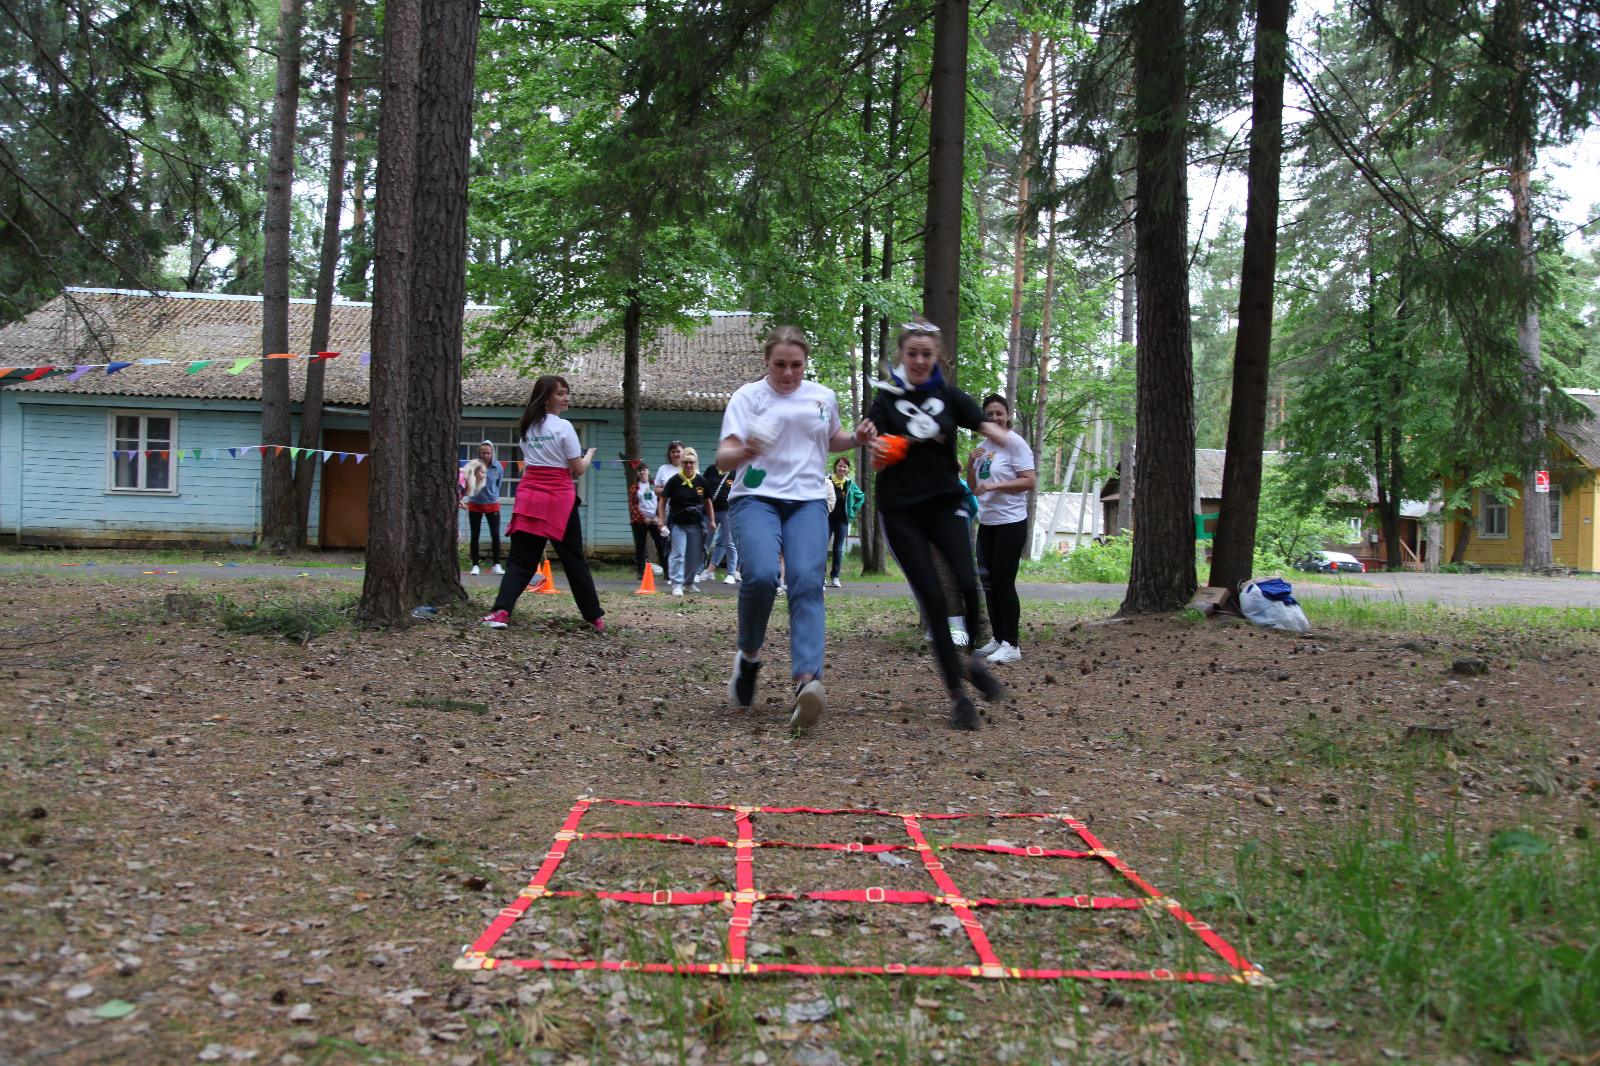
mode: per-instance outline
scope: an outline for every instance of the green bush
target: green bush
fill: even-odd
[[[1130,536],[1124,535],[1109,538],[1102,543],[1087,543],[1066,556],[1065,575],[1070,581],[1115,583],[1128,581],[1131,565],[1132,544]]]
[[[304,643],[348,623],[358,600],[356,596],[346,596],[337,601],[310,599],[262,599],[251,605],[240,605],[224,599],[219,605],[219,618],[224,629],[245,634],[277,634]]]

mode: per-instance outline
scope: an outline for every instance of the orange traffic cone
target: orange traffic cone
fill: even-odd
[[[548,559],[544,561],[542,573],[543,584],[537,591],[542,594],[559,594],[559,590],[555,586],[550,563]]]
[[[658,594],[653,577],[653,568],[647,561],[644,570],[643,576],[640,586],[634,594],[643,595]]]

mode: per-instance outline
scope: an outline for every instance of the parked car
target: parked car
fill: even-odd
[[[1329,573],[1364,573],[1364,566],[1361,561],[1350,555],[1338,552],[1318,551],[1306,555],[1293,563],[1294,568],[1305,571]]]

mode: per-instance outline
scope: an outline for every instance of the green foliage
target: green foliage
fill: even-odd
[[[1101,543],[1086,543],[1066,556],[1066,578],[1071,581],[1120,583],[1128,580],[1132,556],[1132,536],[1115,536],[1104,539]]]
[[[219,619],[224,629],[250,635],[264,635],[275,634],[304,643],[350,623],[357,601],[356,596],[346,596],[338,600],[316,597],[263,598],[252,604],[244,605],[219,597]]]
[[[1351,543],[1352,529],[1348,522],[1328,500],[1326,494],[1308,496],[1300,492],[1280,461],[1271,461],[1265,466],[1258,516],[1256,545],[1257,569],[1280,567],[1307,553],[1322,548],[1326,542]]]

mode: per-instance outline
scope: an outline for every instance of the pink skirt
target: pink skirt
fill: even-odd
[[[576,494],[570,471],[565,468],[528,466],[520,480],[507,533],[526,532],[557,541],[563,538],[576,502]]]

